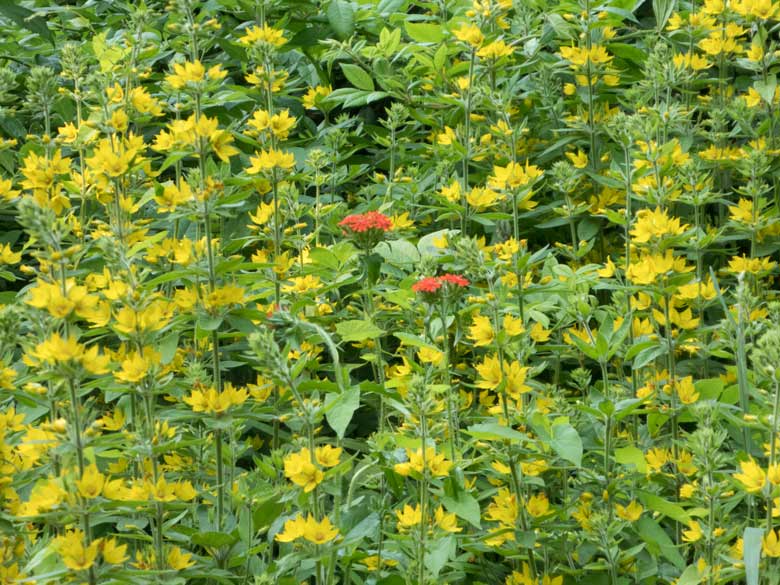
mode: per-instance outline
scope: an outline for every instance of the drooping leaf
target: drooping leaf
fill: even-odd
[[[355,412],[360,407],[360,386],[355,386],[340,394],[330,393],[326,396],[325,403],[326,414],[325,414],[327,422],[336,433],[339,438],[343,438],[347,428]]]
[[[385,332],[372,322],[367,320],[346,320],[336,324],[336,330],[342,341],[349,342],[353,341],[360,342],[378,337]]]

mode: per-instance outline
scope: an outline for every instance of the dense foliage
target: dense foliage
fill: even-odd
[[[430,583],[532,585],[662,583],[776,583],[780,578],[780,436],[780,303],[776,303],[780,218],[778,2],[770,0],[175,0],[164,2],[27,0],[0,6],[0,583],[420,585]]]

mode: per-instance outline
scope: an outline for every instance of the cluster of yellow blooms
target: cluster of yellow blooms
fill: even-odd
[[[772,38],[780,18],[778,0],[696,0],[655,11],[650,29],[625,6],[476,0],[468,2],[269,2],[241,24],[245,4],[176,0],[165,7],[104,7],[32,13],[3,29],[25,55],[0,59],[0,136],[0,211],[0,505],[5,529],[0,540],[0,583],[139,583],[157,579],[291,582],[559,584],[577,581],[632,582],[728,583],[773,570],[780,555],[779,369],[780,305],[776,303],[780,225],[778,51]],[[88,43],[58,43],[104,18],[111,17]],[[45,29],[58,44],[43,48]],[[57,72],[30,64],[57,62]]]

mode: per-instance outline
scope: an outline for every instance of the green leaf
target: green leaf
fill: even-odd
[[[238,539],[237,537],[231,534],[220,532],[210,531],[195,534],[191,536],[190,540],[194,544],[202,546],[219,547],[234,544]]]
[[[638,494],[640,499],[645,506],[650,509],[684,524],[688,525],[691,519],[687,512],[683,508],[677,504],[666,500],[652,493],[640,491]]]
[[[338,334],[344,342],[356,341],[361,342],[369,339],[373,339],[383,334],[385,332],[369,320],[347,320],[336,324],[336,330]]]
[[[694,386],[697,392],[699,392],[701,400],[718,400],[724,389],[724,381],[718,378],[711,378],[709,379],[699,380],[694,382]]]
[[[762,547],[763,530],[755,527],[746,527],[743,534],[743,559],[745,567],[745,576],[747,585],[758,585],[759,581],[759,566]]]
[[[662,31],[665,27],[668,20],[676,7],[677,1],[675,0],[653,0],[652,5],[653,5],[653,9],[656,19],[657,30]]]
[[[435,541],[431,546],[425,559],[426,563],[426,567],[431,574],[436,577],[447,562],[455,554],[456,548],[456,542],[454,537],[450,535]]]
[[[554,423],[552,428],[553,436],[550,444],[560,457],[570,462],[579,468],[582,462],[583,448],[582,441],[576,429],[567,423]]]
[[[351,2],[344,0],[332,0],[329,5],[327,11],[327,18],[332,28],[339,38],[344,39],[348,37],[354,32],[355,26],[355,12]]]
[[[44,15],[38,16],[32,11],[20,5],[19,1],[11,0],[0,0],[0,14],[8,18],[17,24],[40,36],[53,45],[54,41],[53,35],[46,24],[46,19]]]
[[[690,565],[683,572],[680,577],[677,581],[677,585],[698,585],[701,581],[701,577],[697,568],[695,565]]]
[[[480,507],[478,501],[471,495],[462,491],[456,492],[456,497],[445,496],[441,498],[441,502],[448,511],[465,520],[477,528],[481,528],[481,524]]]
[[[438,43],[445,39],[445,33],[443,27],[437,24],[427,23],[405,22],[404,27],[407,34],[412,40],[423,43]]]
[[[526,435],[511,428],[495,423],[481,423],[470,426],[463,432],[477,439],[489,441],[494,440],[508,440],[511,442],[517,442],[527,439]]]
[[[335,432],[339,438],[343,438],[347,428],[352,419],[354,412],[360,407],[360,387],[356,386],[347,390],[340,394],[330,393],[326,395],[325,404],[325,415],[328,423]]]
[[[375,512],[372,512],[364,518],[347,533],[344,538],[345,543],[357,542],[363,539],[367,538],[376,533],[380,523],[379,515]]]
[[[639,473],[646,473],[647,466],[644,454],[640,449],[635,446],[628,446],[615,450],[615,461],[620,464],[625,465],[634,465]]]
[[[658,344],[657,346],[646,348],[639,352],[634,360],[632,365],[633,369],[637,370],[645,366],[667,352],[667,346],[664,344]]]
[[[417,336],[404,332],[396,332],[392,334],[397,338],[404,344],[410,346],[430,349],[437,350],[436,346],[433,345],[425,341],[421,338]]]
[[[159,342],[159,348],[161,356],[161,364],[169,364],[175,356],[178,346],[179,336],[179,332],[173,332],[162,338]]]
[[[345,76],[350,82],[354,86],[359,89],[367,91],[372,91],[375,89],[373,81],[370,75],[363,70],[360,66],[348,63],[342,63],[340,66]]]
[[[765,83],[763,80],[758,80],[754,83],[754,87],[759,94],[767,104],[773,104],[775,92],[777,85],[777,79],[775,75],[770,75]]]
[[[254,507],[252,513],[253,523],[253,527],[255,531],[266,529],[277,519],[284,509],[284,505],[276,500],[276,497],[262,502]]]
[[[685,566],[685,561],[669,536],[657,522],[651,518],[645,515],[638,520],[635,525],[636,530],[639,536],[644,540],[648,547],[648,551],[657,556],[660,553],[671,562],[681,571]]]
[[[420,261],[420,254],[416,246],[405,240],[394,240],[387,242],[382,242],[376,247],[376,252],[382,256],[386,261],[396,265],[406,266],[413,265]]]

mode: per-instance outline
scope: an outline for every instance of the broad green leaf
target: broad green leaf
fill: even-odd
[[[570,462],[579,468],[582,462],[583,448],[582,441],[576,429],[567,423],[554,424],[552,428],[553,437],[550,443],[552,448],[557,452],[560,457]]]
[[[435,577],[437,576],[450,558],[453,557],[456,551],[456,543],[455,539],[451,534],[432,543],[425,558],[427,570]]]
[[[699,380],[694,382],[694,386],[696,390],[700,395],[700,400],[718,400],[724,389],[724,381],[718,378],[711,378],[709,379]]]
[[[276,500],[276,497],[262,502],[254,507],[252,511],[253,527],[255,531],[266,529],[277,519],[284,509],[284,505]]]
[[[773,104],[775,93],[777,86],[777,79],[775,75],[769,75],[766,81],[758,80],[753,84],[755,89],[767,104]]]
[[[747,585],[758,585],[759,581],[759,566],[762,547],[763,530],[755,527],[746,527],[743,534],[743,559],[745,567],[745,576]]]
[[[349,342],[354,341],[361,342],[369,339],[373,339],[383,334],[385,332],[369,320],[346,320],[336,324],[336,330],[338,334],[344,342]]]
[[[360,407],[360,386],[355,386],[340,394],[334,393],[330,393],[326,395],[325,404],[325,414],[327,422],[336,433],[339,438],[343,438],[347,428],[352,419],[354,412]]]
[[[465,520],[477,528],[481,528],[481,522],[480,507],[478,501],[471,495],[463,491],[459,491],[456,497],[445,496],[440,499],[447,511],[454,513],[460,518]]]
[[[13,0],[0,0],[0,14],[8,18],[20,26],[23,27],[40,36],[47,41],[54,44],[54,38],[46,23],[46,15],[37,16],[34,12],[20,5],[20,2]]]
[[[355,26],[355,12],[352,3],[346,0],[331,0],[326,13],[329,22],[332,28],[340,38],[344,39],[350,36],[354,32]]]
[[[637,534],[647,543],[648,550],[654,555],[662,554],[665,558],[671,562],[681,571],[685,566],[685,561],[675,546],[670,537],[656,521],[644,514],[636,523],[635,526]]]
[[[408,35],[412,40],[423,43],[437,43],[442,41],[445,37],[445,31],[441,25],[429,23],[405,22],[404,27]]]
[[[526,435],[511,428],[495,423],[481,423],[470,426],[463,432],[477,439],[489,441],[494,440],[508,440],[511,442],[517,442],[527,439]]]
[[[405,240],[394,240],[387,242],[382,242],[376,248],[376,252],[382,256],[387,262],[404,267],[408,267],[415,264],[420,261],[420,254],[416,246]]]
[[[691,519],[687,512],[678,504],[668,501],[655,494],[641,491],[638,494],[641,501],[649,509],[671,518],[688,526]]]
[[[695,565],[690,565],[683,572],[680,577],[677,581],[677,585],[698,585],[701,581],[701,577],[697,568]]]
[[[345,76],[350,82],[354,86],[359,89],[367,91],[372,91],[375,89],[373,81],[370,75],[363,70],[360,66],[348,63],[342,63],[341,68]]]
[[[222,532],[211,531],[194,534],[190,537],[191,543],[202,546],[218,547],[230,545],[237,542],[238,538],[232,534],[224,533]]]
[[[620,464],[625,465],[634,465],[639,473],[646,473],[647,466],[644,454],[637,446],[628,446],[615,450],[615,461]]]

